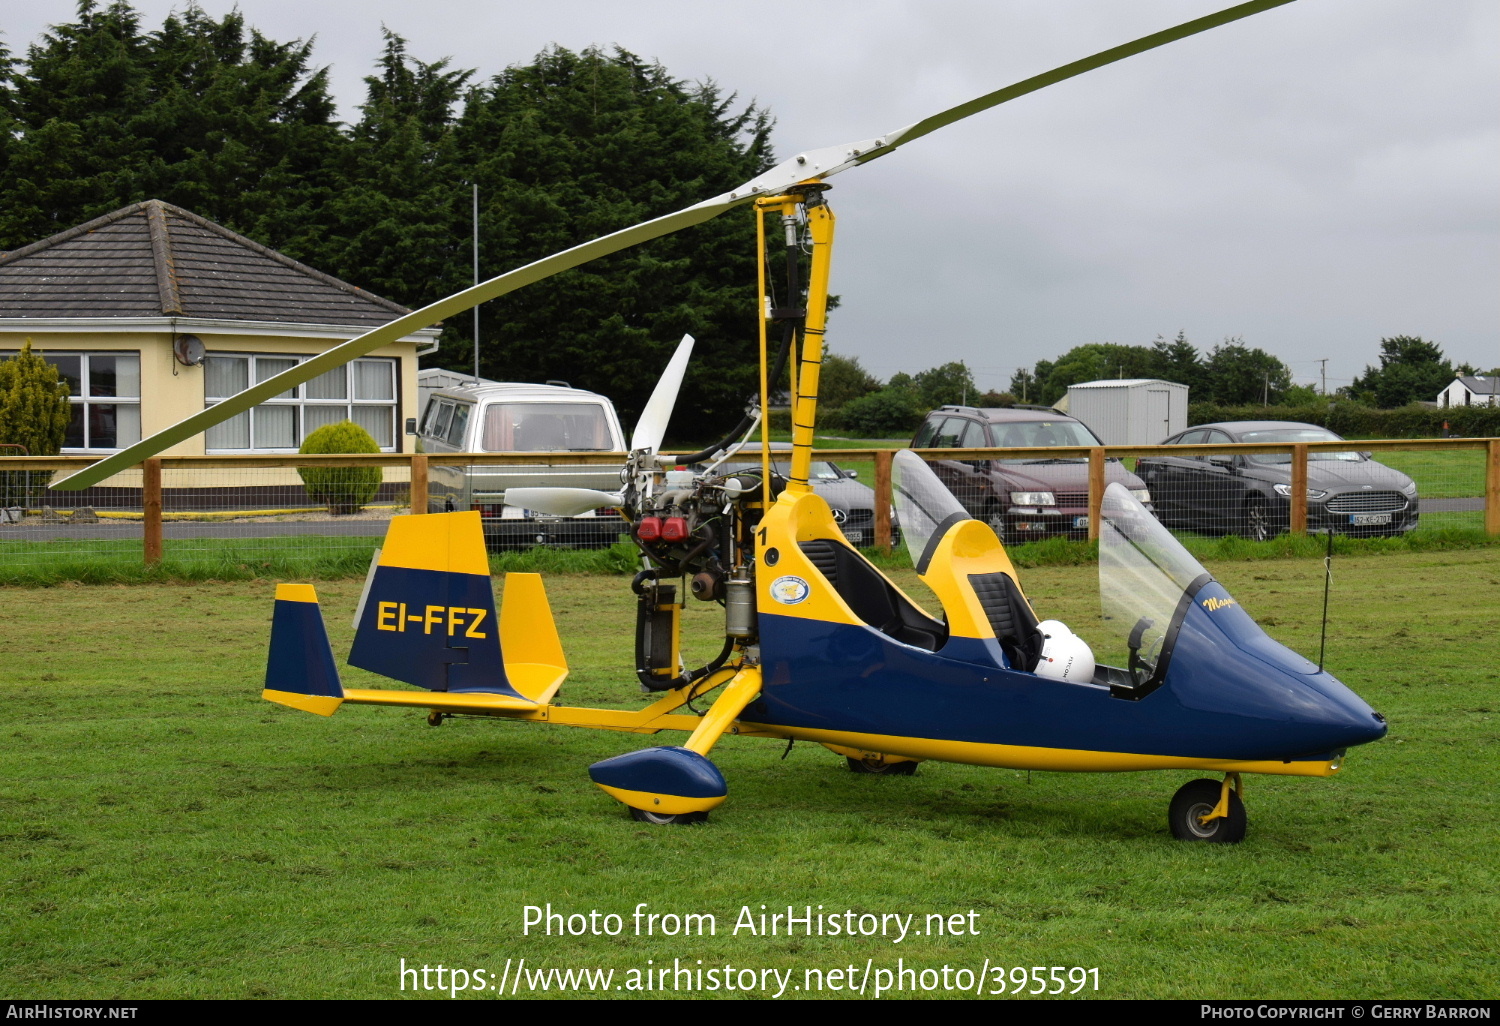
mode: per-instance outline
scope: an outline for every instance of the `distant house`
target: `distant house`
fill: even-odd
[[[1460,375],[1438,395],[1436,405],[1443,407],[1478,405],[1500,405],[1500,378],[1492,375]]]
[[[0,256],[0,359],[15,353],[26,336],[71,386],[73,414],[64,453],[106,453],[124,447],[344,341],[408,312],[404,307],[318,271],[176,206],[154,199],[129,206]],[[412,440],[403,431],[405,418],[418,416],[417,356],[436,349],[437,328],[423,329],[315,379],[168,450],[169,455],[295,452],[309,431],[348,418],[367,428],[385,452],[410,451]]]

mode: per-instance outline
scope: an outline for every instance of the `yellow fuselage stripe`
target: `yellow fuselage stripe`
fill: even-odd
[[[1330,776],[1337,772],[1337,761],[1252,761],[1063,749],[894,736],[794,727],[741,724],[742,733],[773,732],[791,738],[919,759],[1006,768],[1082,772],[1119,772],[1165,769],[1199,769],[1217,772],[1241,772],[1281,775]]]

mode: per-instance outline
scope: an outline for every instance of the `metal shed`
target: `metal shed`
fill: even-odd
[[[1121,379],[1086,382],[1069,386],[1067,396],[1069,414],[1088,425],[1106,444],[1118,445],[1158,444],[1168,437],[1186,429],[1188,386],[1158,379]]]

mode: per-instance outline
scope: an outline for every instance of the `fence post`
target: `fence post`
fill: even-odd
[[[1092,541],[1097,540],[1100,534],[1102,500],[1105,487],[1105,449],[1097,447],[1090,448],[1088,480],[1089,493],[1088,498],[1088,539]]]
[[[890,512],[892,501],[892,490],[891,471],[893,455],[893,450],[875,450],[874,455],[875,476],[874,481],[875,500],[874,521],[874,545],[883,553],[890,554],[892,541]]]
[[[1290,516],[1289,530],[1293,534],[1305,534],[1307,530],[1307,497],[1308,449],[1305,443],[1293,444],[1291,475]]]
[[[144,523],[143,552],[145,564],[152,565],[160,562],[163,556],[162,509],[162,470],[160,457],[147,458],[143,463],[143,517]]]
[[[428,460],[425,454],[417,453],[411,455],[409,500],[411,514],[425,514],[429,512],[428,499]]]
[[[1500,536],[1500,439],[1490,439],[1487,444],[1485,531],[1491,536]]]

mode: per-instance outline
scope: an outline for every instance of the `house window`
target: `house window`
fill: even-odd
[[[325,425],[349,419],[367,430],[383,450],[393,451],[395,444],[396,394],[396,359],[362,358],[328,371],[206,431],[207,451],[296,451],[308,434]],[[258,354],[215,354],[205,358],[205,405],[211,406],[311,358],[306,356]]]
[[[114,450],[139,442],[141,435],[140,400],[140,359],[138,351],[121,352],[33,351],[57,369],[60,378],[68,384],[71,416],[63,444],[63,452]],[[0,360],[16,356],[16,351],[0,351]]]

